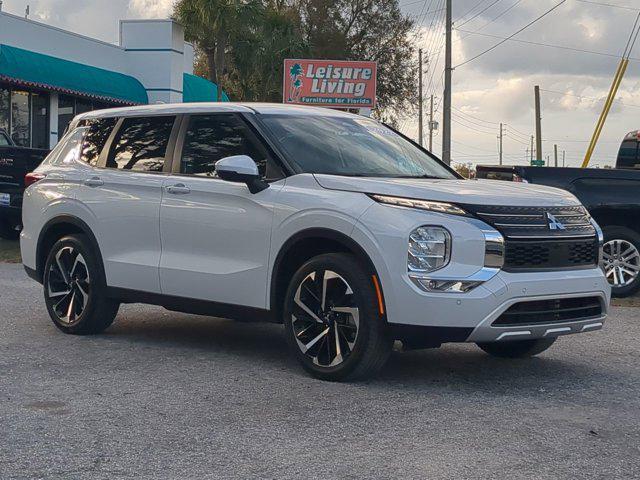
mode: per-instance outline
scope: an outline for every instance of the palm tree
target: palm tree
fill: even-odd
[[[203,52],[207,61],[209,79],[218,86],[217,93],[218,101],[222,101],[222,81],[226,65],[226,55],[232,38],[244,30],[252,27],[256,22],[262,11],[262,3],[258,0],[179,0],[174,6],[174,17],[185,27],[185,36],[187,40],[195,43]]]

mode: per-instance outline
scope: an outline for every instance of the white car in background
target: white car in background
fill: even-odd
[[[599,228],[572,194],[553,188],[504,182],[467,181],[426,151],[388,127],[373,120],[333,110],[279,105],[226,103],[142,106],[92,112],[77,116],[63,140],[36,171],[28,175],[23,209],[22,256],[26,271],[44,286],[45,303],[52,320],[61,331],[73,334],[97,334],[111,325],[122,302],[141,302],[161,305],[169,309],[251,321],[266,320],[284,324],[289,345],[305,369],[322,379],[337,380],[362,378],[376,373],[387,360],[396,339],[407,348],[437,347],[446,342],[473,342],[492,355],[511,358],[534,355],[550,347],[560,335],[593,331],[602,328],[610,298],[610,287],[598,265],[602,241]]]

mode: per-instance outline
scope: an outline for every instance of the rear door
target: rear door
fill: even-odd
[[[173,168],[174,173],[166,179],[160,217],[160,227],[162,239],[162,254],[160,266],[160,277],[163,294],[261,308],[265,307],[268,257],[275,198],[284,184],[282,171],[275,163],[273,157],[258,136],[240,115],[224,113],[193,115],[184,118]],[[224,157],[242,154],[252,157],[271,187],[253,195],[244,183],[235,183],[218,179],[214,163]]]
[[[167,174],[174,145],[176,116],[127,117],[119,120],[97,162],[97,166],[84,170],[76,198],[91,212],[94,223],[92,227],[101,249],[108,286],[159,293],[160,289],[158,270],[160,255],[159,213],[163,182]],[[84,151],[92,147],[86,144]]]

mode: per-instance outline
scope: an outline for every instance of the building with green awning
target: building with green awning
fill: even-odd
[[[183,27],[171,20],[128,20],[120,22],[120,39],[117,45],[104,42],[0,11],[0,129],[7,131],[18,145],[37,148],[52,148],[64,132],[68,124],[75,115],[91,110],[117,106],[161,103],[218,101],[218,86],[193,74],[194,53],[193,46],[185,42]],[[222,101],[229,101],[228,96],[223,92]]]

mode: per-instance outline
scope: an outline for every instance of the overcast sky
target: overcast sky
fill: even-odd
[[[497,163],[497,138],[500,121],[505,123],[506,136],[504,141],[505,163],[525,163],[528,140],[534,129],[533,94],[535,85],[540,85],[542,93],[544,154],[553,157],[553,144],[558,143],[560,152],[566,150],[567,164],[573,166],[580,164],[608,91],[621,54],[640,8],[638,0],[593,0],[610,6],[596,5],[586,0],[568,0],[514,39],[562,46],[566,49],[553,48],[509,41],[474,61],[457,68],[454,73],[453,158],[457,162]],[[31,18],[110,42],[117,42],[119,18],[161,18],[170,15],[172,0],[4,0],[3,10],[22,15],[28,3],[31,7]],[[509,36],[559,2],[561,0],[454,0],[454,22],[459,30],[454,33],[454,65],[458,65],[500,41],[499,37]],[[626,75],[591,165],[613,164],[622,137],[631,130],[640,129],[640,60],[640,41]],[[401,0],[402,9],[419,24],[415,36],[433,66],[425,77],[425,95],[436,94],[437,118],[440,122],[443,61],[443,0]],[[418,122],[408,121],[403,126],[404,131],[415,137]],[[434,151],[440,154],[440,131],[434,138]],[[603,54],[581,53],[570,49],[589,50]]]

